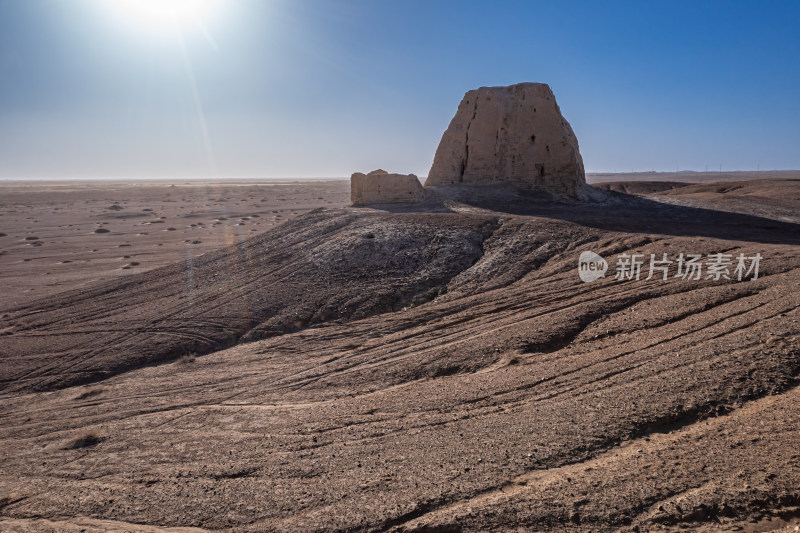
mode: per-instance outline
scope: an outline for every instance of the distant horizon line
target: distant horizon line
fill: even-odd
[[[0,177],[0,181],[4,182],[49,181],[184,181],[215,181],[226,180],[259,181],[312,180],[348,180],[350,176],[284,176],[280,177],[274,176],[263,177],[243,176],[220,176],[184,177],[180,176],[172,177],[148,177],[144,176],[110,177],[71,177]],[[614,171],[597,171],[585,172],[586,176],[630,175],[651,174],[657,175],[670,174],[676,175],[683,174],[691,175],[738,174],[748,173],[753,174],[776,172],[800,172],[800,169],[760,169],[738,170],[699,170],[684,169],[675,171],[652,170]],[[422,180],[428,176],[418,176]]]

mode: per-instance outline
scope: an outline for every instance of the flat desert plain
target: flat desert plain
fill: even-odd
[[[349,184],[346,180],[190,181],[175,182],[152,180],[133,183],[120,181],[0,182],[0,231],[6,235],[0,238],[0,286],[5,304],[24,301],[79,287],[88,282],[110,279],[178,262],[243,240],[307,211],[320,207],[342,207],[349,204]]]
[[[0,183],[0,530],[13,532],[312,531],[472,532],[477,531],[798,531],[800,516],[800,174],[759,172],[754,176],[640,175],[588,176],[597,187],[593,202],[574,202],[493,186],[457,188],[422,205],[350,208],[347,181],[119,183]],[[585,283],[579,275],[579,256],[588,250],[608,261],[606,276]],[[698,278],[678,275],[679,256],[700,255],[705,269]],[[735,257],[760,257],[759,272],[737,280]],[[640,277],[614,274],[633,256],[644,258]],[[722,276],[708,264],[717,253],[734,261]],[[651,258],[668,261],[664,275],[651,269]]]

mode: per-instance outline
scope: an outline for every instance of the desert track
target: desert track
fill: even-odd
[[[641,198],[609,193],[603,203],[585,206],[512,195],[477,201],[469,197],[420,210],[335,209],[314,211],[234,246],[184,262],[2,311],[0,436],[4,460],[0,477],[0,527],[9,531],[88,530],[319,531],[654,530],[794,527],[800,517],[800,388],[800,226],[789,214],[777,220],[760,217],[771,198],[729,202],[714,196],[681,198],[681,187]],[[758,280],[613,280],[613,265],[605,279],[583,284],[576,274],[577,257],[585,249],[609,258],[624,253],[762,254]],[[790,202],[785,183],[779,181],[781,202]]]

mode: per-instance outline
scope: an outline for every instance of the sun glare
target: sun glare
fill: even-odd
[[[195,22],[202,23],[212,12],[219,0],[111,0],[127,16],[153,26],[175,27]]]

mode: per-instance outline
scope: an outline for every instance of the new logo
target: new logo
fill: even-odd
[[[579,259],[578,271],[580,279],[584,282],[590,282],[606,276],[605,275],[608,268],[608,264],[602,257],[595,253],[590,251],[585,251],[580,254]]]

